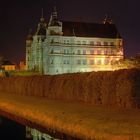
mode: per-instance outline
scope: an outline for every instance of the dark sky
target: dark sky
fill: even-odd
[[[1,1],[0,6],[0,19],[1,17],[0,24],[0,54],[6,58],[14,62],[18,62],[25,58],[25,41],[27,33],[29,28],[33,28],[35,30],[41,15],[41,9],[44,8],[44,16],[47,22],[50,17],[51,12],[54,5],[57,7],[60,19],[64,20],[73,21],[77,21],[77,20],[89,22],[101,22],[107,13],[116,25],[120,33],[124,40],[125,52],[126,57],[132,56],[136,55],[136,53],[140,52],[140,45],[139,47],[140,41],[139,37],[140,31],[140,0],[37,0],[12,0],[6,1]]]

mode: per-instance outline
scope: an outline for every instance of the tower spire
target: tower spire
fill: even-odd
[[[41,16],[40,21],[43,22],[44,22],[45,18],[44,20],[44,12],[43,7],[41,11]]]
[[[58,19],[58,14],[56,8],[56,6],[54,6],[53,9],[50,19],[49,25],[52,26],[60,26],[60,23]]]
[[[41,18],[44,18],[44,9],[42,8],[41,14]]]

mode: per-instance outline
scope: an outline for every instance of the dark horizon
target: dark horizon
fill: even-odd
[[[11,2],[2,1],[0,8],[0,14],[2,18],[0,23],[1,27],[0,37],[1,35],[0,42],[1,42],[0,49],[0,54],[4,56],[5,58],[17,63],[21,60],[25,60],[25,45],[26,37],[30,28],[32,28],[34,33],[41,16],[41,9],[44,8],[44,17],[48,23],[52,9],[56,5],[59,16],[61,20],[70,21],[98,22],[100,22],[104,19],[106,14],[111,18],[119,31],[124,41],[125,56],[127,57],[134,56],[138,53],[140,53],[139,42],[140,44],[139,35],[139,28],[140,20],[138,17],[139,10],[139,6],[140,2],[138,0],[134,0],[132,3],[130,0],[125,0],[121,1],[121,0],[116,1],[108,0],[82,0],[84,1],[76,0],[72,0],[68,1],[62,0],[45,0],[35,1],[29,0],[19,1],[15,0]]]

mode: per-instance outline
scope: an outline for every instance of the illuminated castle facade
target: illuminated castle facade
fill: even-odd
[[[43,74],[48,74],[52,75],[66,73],[70,73],[83,72],[112,70],[112,63],[119,60],[124,58],[123,49],[123,41],[121,37],[114,24],[108,19],[106,17],[102,23],[71,22],[67,21],[59,21],[56,9],[55,7],[52,13],[48,24],[42,16],[39,23],[35,35],[28,34],[26,41],[26,62],[27,70],[32,70],[37,71]]]

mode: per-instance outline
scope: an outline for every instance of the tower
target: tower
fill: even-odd
[[[32,58],[32,51],[31,47],[33,40],[32,30],[30,28],[26,39],[26,68],[27,70],[31,70]]]
[[[32,64],[33,68],[32,66],[32,70],[36,71],[40,73],[44,72],[43,71],[43,44],[46,38],[47,23],[45,21],[43,14],[43,10],[42,8],[42,12],[40,20],[38,24],[37,29],[34,36],[33,37],[32,49],[32,59],[33,59]]]
[[[58,18],[58,14],[56,8],[57,7],[54,7],[50,18],[48,26],[48,30],[47,34],[50,35],[62,35],[62,22],[60,22]]]

